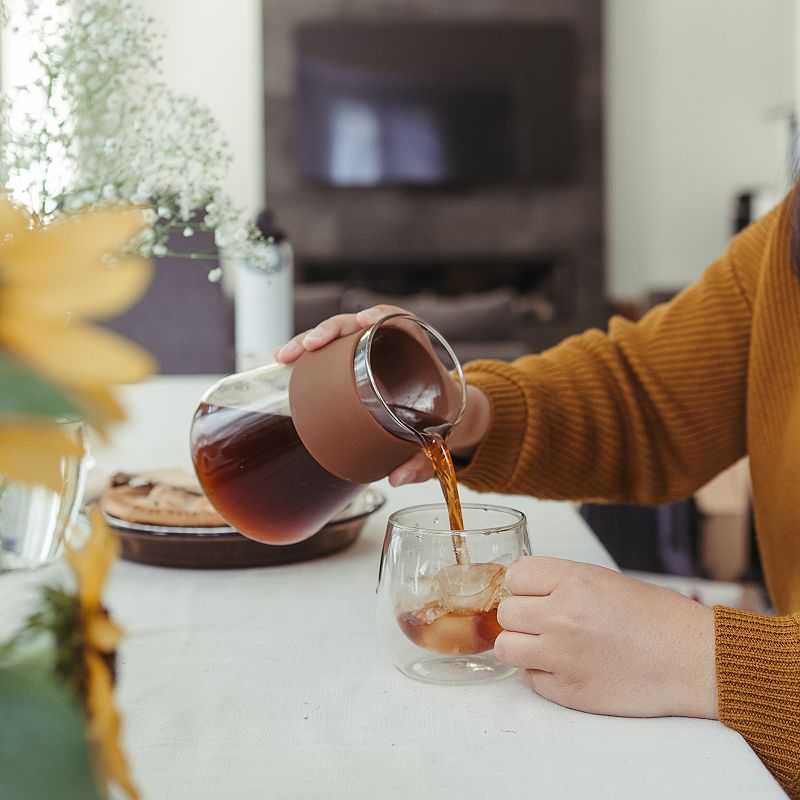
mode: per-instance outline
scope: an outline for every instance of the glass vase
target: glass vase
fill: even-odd
[[[0,573],[33,569],[52,563],[60,557],[65,537],[76,519],[83,498],[89,461],[85,427],[82,421],[70,421],[61,423],[66,431],[83,446],[83,456],[62,457],[60,467],[62,482],[58,492],[46,487],[18,482],[0,475]]]

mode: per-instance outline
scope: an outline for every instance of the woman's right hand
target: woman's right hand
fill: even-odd
[[[340,314],[322,321],[314,328],[297,335],[275,352],[276,361],[286,364],[294,363],[305,351],[317,350],[336,339],[369,328],[385,316],[396,313],[410,313],[399,307],[384,304],[371,307],[354,314]],[[469,459],[487,432],[491,418],[491,410],[488,399],[477,387],[467,385],[467,404],[463,418],[453,429],[448,438],[448,445],[453,455],[461,459]],[[394,486],[429,480],[434,474],[425,453],[420,452],[394,470],[389,476],[389,483]]]
[[[340,314],[322,321],[315,328],[298,334],[276,351],[275,358],[280,362],[286,364],[292,363],[307,350],[311,351],[319,349],[335,339],[352,334],[370,327],[384,317],[396,313],[410,313],[404,309],[390,305],[377,305],[354,314]]]

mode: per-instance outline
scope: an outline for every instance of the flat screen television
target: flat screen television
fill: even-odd
[[[408,21],[394,20],[353,22],[328,21],[303,24],[295,31],[296,83],[295,142],[299,174],[310,180],[343,187],[472,185],[498,183],[550,183],[570,180],[575,175],[578,149],[575,104],[576,55],[573,29],[562,23]]]

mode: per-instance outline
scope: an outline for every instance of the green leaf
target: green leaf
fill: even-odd
[[[55,668],[58,653],[53,634],[49,631],[36,630],[25,627],[10,639],[0,644],[0,670],[9,669],[22,673],[33,679],[48,679],[53,676],[58,677]]]
[[[5,416],[16,417],[69,418],[82,416],[82,410],[76,403],[58,389],[42,380],[27,370],[17,362],[0,352],[0,417]]]
[[[3,796],[17,800],[41,800],[46,797],[62,800],[101,800],[92,770],[90,748],[85,737],[83,716],[66,691],[54,680],[35,679],[17,670],[0,668],[0,784]]]

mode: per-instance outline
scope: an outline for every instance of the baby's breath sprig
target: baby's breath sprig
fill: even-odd
[[[143,256],[178,256],[214,265],[218,259],[216,249],[171,248],[176,234],[188,239],[203,231],[212,233],[216,247],[244,257],[265,271],[274,270],[268,247],[254,224],[243,221],[243,215],[222,188],[231,160],[229,147],[213,115],[194,97],[172,91],[160,78],[163,38],[153,17],[147,15],[135,0],[0,0],[0,21],[3,3],[7,3],[12,32],[23,33],[31,44],[31,73],[24,84],[10,89],[0,103],[0,145],[3,151],[0,180],[12,198],[33,209],[42,222],[50,221],[64,211],[93,208],[120,201],[151,207],[150,226],[135,244]]]

